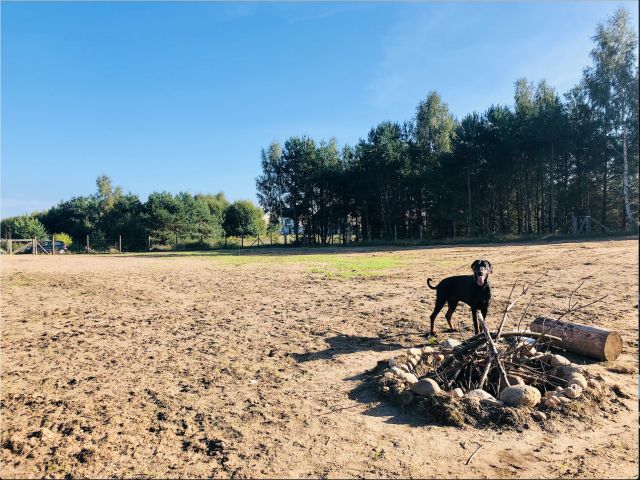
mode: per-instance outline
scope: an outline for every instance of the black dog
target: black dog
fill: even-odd
[[[430,334],[434,337],[434,323],[437,316],[444,304],[448,303],[448,311],[444,314],[451,330],[454,330],[451,321],[452,316],[460,300],[471,307],[473,323],[475,334],[480,333],[480,327],[477,315],[479,309],[485,319],[491,299],[491,286],[488,278],[489,274],[493,272],[491,263],[487,260],[475,260],[472,264],[473,275],[454,276],[443,279],[436,287],[431,285],[431,277],[427,281],[428,286],[436,291],[436,304],[430,319],[431,323]]]

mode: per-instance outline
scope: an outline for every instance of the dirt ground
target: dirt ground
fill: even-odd
[[[397,249],[302,250],[297,256],[283,251],[236,255],[159,254],[96,256],[2,256],[1,478],[30,477],[283,477],[637,478],[638,470],[638,245],[637,239],[576,243]],[[574,321],[617,329],[624,339],[624,352],[614,363],[592,363],[589,368],[629,395],[616,412],[603,412],[549,432],[535,422],[520,431],[434,426],[384,401],[366,386],[367,371],[404,348],[423,345],[435,293],[424,286],[426,279],[471,273],[470,265],[475,258],[488,258],[493,264],[494,302],[487,321],[494,326],[514,280],[532,281],[544,270],[550,274],[535,290],[533,315],[556,315],[566,307],[568,295],[583,277],[588,279],[576,297],[584,303],[607,293],[606,300],[574,315]],[[461,306],[454,317],[460,324],[461,332],[445,335],[444,311],[436,324],[441,338],[468,336],[472,331],[469,308]],[[467,460],[481,444],[482,448],[467,466]]]

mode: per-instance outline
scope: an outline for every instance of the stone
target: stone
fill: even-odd
[[[559,355],[553,355],[550,360],[550,363],[552,367],[557,367],[564,366],[572,364],[571,363],[568,359],[563,356]]]
[[[560,403],[560,402],[557,396],[553,396],[548,398],[547,398],[544,403],[545,406],[551,408],[556,408]]]
[[[449,394],[453,399],[462,398],[464,395],[464,393],[462,389],[460,388],[455,388],[449,392]]]
[[[515,375],[509,375],[511,374],[507,375],[507,381],[508,379],[510,385],[512,386],[517,385],[525,385],[525,384],[524,380],[520,377]],[[500,379],[499,385],[499,389],[500,393],[505,388],[507,386],[502,383],[502,379]]]
[[[455,339],[447,339],[439,344],[441,347],[447,349],[452,349],[461,344],[462,342],[459,341]]]
[[[559,399],[561,403],[568,403],[572,400],[571,399],[565,396],[558,396],[557,398]]]
[[[464,394],[465,398],[474,398],[478,400],[478,401],[496,399],[492,395],[485,391],[481,389],[476,389],[469,392],[465,395]]]
[[[526,385],[516,385],[505,388],[500,395],[500,400],[511,406],[524,406],[533,407],[539,403],[541,399],[541,394],[539,390],[534,387]]]
[[[480,402],[482,405],[489,406],[503,406],[505,402],[503,402],[492,397],[493,398],[487,399],[481,399]]]
[[[439,393],[441,390],[437,382],[432,379],[422,379],[410,385],[410,389],[415,393],[422,396],[431,395]]]
[[[417,348],[410,348],[409,350],[409,354],[412,356],[418,356],[418,358],[421,354],[421,350]]]
[[[414,374],[410,373],[405,373],[402,377],[407,383],[412,384],[418,382],[418,379]]]
[[[400,395],[400,399],[403,405],[407,406],[412,404],[413,403],[415,399],[415,395],[412,391],[408,390],[404,390]]]
[[[400,363],[398,359],[394,357],[395,358],[391,358],[388,362],[389,367],[394,367],[398,365]]]
[[[587,388],[588,384],[586,379],[582,374],[576,373],[569,378],[567,385],[569,386],[569,387],[575,384],[580,386],[580,387],[584,389]]]
[[[435,351],[433,347],[427,346],[425,347],[423,347],[421,351],[423,356],[426,355],[432,354]]]
[[[583,374],[583,368],[575,364],[571,363],[570,364],[561,366],[557,368],[556,375],[564,379],[568,380],[572,375],[577,374]]]
[[[398,366],[394,366],[389,370],[396,375],[401,377],[403,373],[406,373]]]
[[[545,398],[549,398],[555,395],[557,393],[554,391],[549,390],[545,392],[544,395]]]
[[[564,390],[565,395],[569,398],[574,399],[579,398],[581,395],[583,390],[581,386],[577,384],[572,384],[572,385]]]
[[[544,412],[537,411],[533,411],[532,413],[532,417],[537,420],[541,421],[545,421],[547,418],[546,414],[542,413]]]
[[[445,357],[443,354],[439,354],[434,356],[434,360],[439,363],[443,361],[444,361]]]
[[[398,366],[400,367],[399,368],[407,373],[410,373],[410,368],[406,364],[402,364]]]
[[[413,357],[411,357],[407,362],[407,364],[410,364],[412,368],[415,368],[419,362],[418,360]]]
[[[596,389],[600,387],[600,383],[593,379],[589,379],[587,382],[587,386],[590,388],[596,388]]]
[[[545,353],[547,354],[538,354],[533,357],[534,358],[545,363],[550,364],[552,359],[555,355],[554,355],[550,353]]]

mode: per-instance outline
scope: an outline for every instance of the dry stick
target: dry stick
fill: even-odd
[[[469,458],[466,463],[466,465],[469,465],[475,456],[479,451],[482,447],[484,445],[480,445]]]
[[[477,314],[483,331],[487,339],[489,346],[489,350],[495,361],[499,369],[505,384],[508,388],[510,385],[509,381],[508,381],[506,372],[501,364],[497,348],[493,340],[486,324],[483,316],[481,312],[478,312]]]
[[[498,342],[509,311],[513,308],[520,298],[521,298],[529,291],[531,287],[535,286],[542,278],[546,276],[548,272],[545,272],[537,278],[534,282],[525,287],[524,284],[522,292],[513,302],[509,303],[507,307],[504,309],[503,316],[502,320],[497,331],[496,338],[495,342]],[[514,284],[508,298],[508,303],[511,299],[511,296],[516,285],[515,282]]]
[[[482,389],[487,378],[492,362],[492,357],[490,357],[485,365],[485,366],[479,382],[478,387],[480,389]]]

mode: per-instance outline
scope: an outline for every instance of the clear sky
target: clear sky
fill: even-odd
[[[3,217],[47,208],[63,199],[95,192],[95,177],[105,173],[126,191],[138,193],[143,201],[151,191],[225,192],[230,199],[255,199],[255,178],[260,172],[260,149],[274,140],[305,134],[317,139],[336,137],[340,145],[356,143],[371,127],[384,120],[404,121],[413,117],[417,104],[432,90],[438,90],[457,118],[495,103],[512,105],[513,82],[522,75],[535,82],[544,78],[562,94],[576,84],[589,60],[595,26],[622,4],[630,10],[637,30],[637,2],[600,2],[304,3],[122,2],[14,3],[2,1],[1,212]]]

